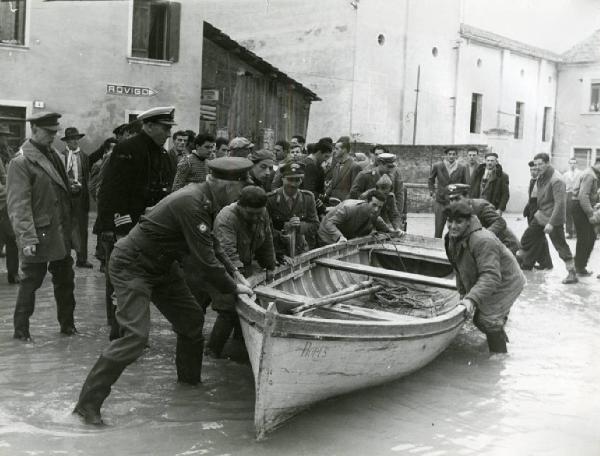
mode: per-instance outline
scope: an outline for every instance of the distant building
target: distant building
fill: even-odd
[[[559,68],[557,103],[556,131],[554,153],[554,160],[562,171],[567,168],[568,159],[572,156],[577,158],[579,167],[583,168],[590,165],[600,153],[600,29],[589,37],[574,46],[562,55],[562,61]]]

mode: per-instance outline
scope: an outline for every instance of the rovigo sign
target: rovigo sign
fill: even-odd
[[[107,94],[116,95],[138,97],[146,97],[153,96],[159,92],[151,88],[145,87],[132,86],[116,84],[107,84],[106,92]]]

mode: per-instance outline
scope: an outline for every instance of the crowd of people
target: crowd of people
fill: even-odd
[[[227,339],[241,335],[235,308],[236,294],[253,294],[247,277],[263,272],[269,280],[278,266],[309,250],[376,232],[403,234],[405,227],[405,190],[396,155],[376,144],[367,154],[353,153],[349,137],[323,138],[308,145],[301,135],[276,143],[272,149],[256,149],[250,140],[239,136],[229,141],[188,130],[171,131],[175,123],[175,109],[159,107],[143,112],[134,123],[119,125],[97,150],[88,154],[79,149],[79,140],[85,135],[72,126],[65,129],[63,151],[52,146],[60,127],[60,113],[39,113],[30,118],[31,136],[14,155],[6,146],[7,128],[0,125],[0,240],[5,246],[9,283],[20,283],[14,313],[14,339],[31,341],[29,322],[34,310],[36,291],[50,270],[61,334],[75,336],[74,267],[91,268],[87,253],[90,200],[97,202],[97,217],[92,227],[97,239],[95,254],[106,277],[106,314],[111,339],[85,380],[75,411],[89,423],[102,423],[100,407],[124,369],[141,355],[149,339],[150,301],[161,311],[177,335],[176,364],[178,381],[199,384],[203,355],[220,358]],[[563,283],[577,283],[577,276],[591,275],[586,266],[595,241],[600,214],[597,208],[600,159],[584,173],[577,173],[575,163],[564,177],[551,167],[548,154],[538,153],[530,164],[532,179],[525,212],[529,225],[520,241],[508,227],[503,216],[509,197],[509,179],[494,152],[488,151],[480,164],[478,148],[468,149],[466,163],[459,163],[457,149],[447,148],[441,161],[432,165],[428,183],[434,205],[436,238],[448,227],[445,242],[448,257],[456,272],[458,290],[463,304],[487,339],[491,352],[506,352],[505,324],[510,308],[526,283],[522,270],[552,268],[546,234],[554,245],[569,272]],[[207,344],[203,336],[204,313],[210,304],[218,315]],[[565,240],[565,222],[568,237],[578,236],[575,257]],[[171,137],[172,149],[162,148]],[[567,215],[571,213],[574,229],[570,227]]]

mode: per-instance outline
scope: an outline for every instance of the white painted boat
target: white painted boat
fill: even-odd
[[[264,275],[251,277],[256,293],[256,298],[242,297],[236,305],[254,375],[256,389],[255,422],[257,439],[261,439],[268,433],[317,401],[397,379],[423,367],[444,351],[459,332],[465,319],[463,306],[459,304],[451,268],[447,260],[440,240],[411,235],[407,235],[398,240],[383,242],[367,237],[314,250],[295,258],[293,264],[278,270],[274,281],[264,284]],[[390,284],[405,287],[428,303],[420,309],[392,309],[373,306],[375,295],[364,287],[379,291],[376,296],[387,297],[396,292],[388,288]],[[273,301],[281,300],[303,303],[308,309],[292,315],[280,313]],[[385,288],[375,284],[380,277]]]

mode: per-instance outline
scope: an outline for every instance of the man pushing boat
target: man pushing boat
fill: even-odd
[[[448,232],[444,238],[447,256],[455,271],[458,291],[469,316],[474,313],[473,322],[478,329],[486,334],[489,350],[494,353],[507,353],[506,343],[508,340],[504,328],[510,309],[522,291],[526,281],[516,259],[504,244],[491,232],[482,227],[477,217],[473,215],[473,209],[466,201],[452,202],[446,209]]]

